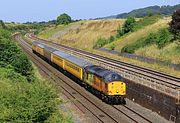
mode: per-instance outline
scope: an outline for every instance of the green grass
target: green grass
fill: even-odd
[[[62,30],[67,26],[61,25],[57,25],[59,26],[53,26],[49,28],[48,28],[45,30],[39,33],[38,36],[39,37],[44,39],[48,39],[48,38],[53,36],[54,34],[60,30]]]
[[[171,33],[169,32],[168,28],[164,28],[160,29],[157,33],[150,33],[147,37],[143,38],[141,38],[135,42],[132,43],[127,45],[122,48],[121,52],[131,53],[131,54],[133,53],[140,48],[147,47],[148,45],[155,44],[157,45],[159,49],[165,47],[163,46],[170,44],[168,43],[172,42],[172,37],[173,37]]]
[[[147,16],[141,19],[135,23],[133,30],[136,31],[139,29],[144,28],[146,26],[151,25],[155,23],[160,19],[163,18],[159,15],[156,15],[152,16]]]

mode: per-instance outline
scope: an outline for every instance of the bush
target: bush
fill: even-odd
[[[158,31],[160,32],[157,33],[151,33],[145,38],[140,39],[137,41],[131,44],[129,44],[123,47],[121,51],[122,52],[130,53],[134,53],[135,51],[136,50],[142,47],[143,47],[156,43],[156,45],[160,48],[162,48],[172,40],[172,36],[168,30],[167,28],[164,28]]]
[[[34,77],[33,67],[31,63],[18,47],[11,41],[10,37],[9,32],[4,30],[0,30],[0,86],[0,122],[5,123],[32,123],[36,122],[40,123],[47,122],[71,122],[70,118],[67,119],[67,121],[65,116],[59,112],[59,106],[62,101],[59,98],[56,91],[50,83],[46,81],[41,81]],[[57,118],[53,121],[52,118]],[[32,77],[33,79],[35,81],[32,81]]]
[[[11,33],[9,31],[2,29],[0,29],[0,39],[5,38],[6,39],[10,39]]]
[[[111,50],[114,50],[115,48],[115,44],[113,43],[110,47]]]
[[[146,38],[142,38],[135,42],[131,44],[129,44],[123,47],[121,51],[122,52],[131,53],[132,55],[135,51],[136,50],[142,47],[144,47],[152,44],[156,42],[157,38],[157,35],[153,33],[150,33]]]
[[[122,53],[129,53],[133,54],[134,52],[134,51],[139,47],[135,45],[137,44],[131,44],[133,45],[128,45],[124,46],[121,50]]]
[[[135,22],[136,22],[134,17],[128,17],[127,20],[126,20],[124,25],[123,26],[123,30],[124,34],[129,33],[127,32],[133,31],[133,26],[134,28]]]
[[[115,40],[114,36],[110,36],[108,44],[109,43],[110,43],[114,41]]]
[[[133,31],[133,27],[134,27],[136,21],[135,20],[133,17],[128,17],[124,24],[122,28],[119,27],[117,31],[117,33],[116,37],[118,38],[124,35],[125,34],[130,32]]]
[[[14,82],[14,77],[13,79],[12,77],[13,81],[5,80],[2,83],[0,80],[1,85],[5,85],[4,88],[0,87],[0,94],[1,92],[0,99],[0,109],[1,107],[0,114],[0,121],[3,122],[43,122],[47,120],[57,111],[58,111],[60,100],[59,100],[55,90],[46,82],[42,82],[38,81],[31,83],[23,82],[22,79],[16,78],[16,82]]]
[[[172,40],[172,37],[169,31],[167,30],[169,29],[163,28],[165,29],[161,29],[158,34],[158,41],[157,39],[156,43],[159,48],[162,48],[168,43]]]
[[[4,32],[2,33],[0,33],[1,38],[0,39],[0,61],[5,63],[8,64],[12,65],[13,69],[17,72],[24,76],[26,76],[29,81],[33,80],[34,76],[32,64],[31,63],[28,59],[25,54],[23,54],[21,50],[17,47],[15,43],[10,40],[10,33],[8,31],[4,30],[3,31],[1,29],[1,32]]]
[[[96,43],[93,48],[99,48],[105,45],[108,41],[104,38],[100,38],[102,37],[98,38]]]

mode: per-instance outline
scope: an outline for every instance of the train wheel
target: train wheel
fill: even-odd
[[[102,101],[105,101],[105,98],[103,93],[101,93],[101,97]]]
[[[108,103],[111,104],[112,104],[112,98],[108,97]]]
[[[115,98],[115,104],[119,104],[120,101],[119,100],[116,96]]]
[[[126,103],[125,99],[123,99],[122,104],[125,105],[126,105]]]
[[[106,95],[105,97],[105,102],[108,103],[109,101],[108,97]]]

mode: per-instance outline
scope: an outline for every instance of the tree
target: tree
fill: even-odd
[[[158,41],[157,39],[156,43],[158,47],[158,48],[162,48],[168,43],[171,41],[171,36],[169,31],[167,30],[169,29],[164,28],[160,30],[158,36]]]
[[[170,23],[170,32],[174,35],[174,39],[175,39],[179,38],[180,40],[180,9],[178,9],[173,13],[172,17],[172,21]]]
[[[61,24],[65,24],[66,25],[70,23],[71,22],[72,22],[71,18],[68,14],[64,13],[65,14],[61,14],[61,15],[57,17],[56,23],[57,25]]]
[[[130,32],[131,31],[132,32],[136,21],[135,21],[134,17],[128,17],[124,24],[122,28],[119,27],[117,31],[117,33],[116,37],[118,38],[124,35],[125,34]]]
[[[125,22],[124,27],[123,25],[124,31],[124,33],[129,33],[127,32],[133,31],[133,28],[136,21],[135,20],[133,17],[128,17],[126,21]]]
[[[0,20],[0,26],[4,29],[6,29],[6,26],[2,20]]]

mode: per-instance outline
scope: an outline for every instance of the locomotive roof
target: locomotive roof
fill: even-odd
[[[71,55],[65,59],[83,68],[89,65],[92,65],[90,63],[80,58],[78,58],[74,56]]]
[[[122,77],[118,74],[109,70],[103,68],[95,65],[90,66],[86,67],[86,69],[87,71],[92,73],[95,74],[95,75],[100,77],[104,79],[106,83],[114,81],[122,81]]]

